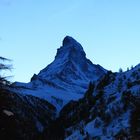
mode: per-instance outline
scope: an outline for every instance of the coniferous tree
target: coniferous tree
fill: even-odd
[[[7,61],[11,61],[11,60],[0,56],[0,73],[1,71],[0,76],[0,88],[1,88],[6,85],[10,84],[10,83],[7,79],[7,77],[3,76],[2,75],[2,71],[5,70],[11,70],[11,65],[5,64],[2,62]]]
[[[140,137],[140,107],[139,109],[140,103],[140,99],[138,98],[139,99],[134,99],[133,103],[134,102],[133,106],[134,105],[135,106],[132,111],[131,113],[130,120],[130,132],[132,137],[137,138],[139,139]]]
[[[119,73],[122,73],[123,71],[123,69],[121,67],[119,70]]]

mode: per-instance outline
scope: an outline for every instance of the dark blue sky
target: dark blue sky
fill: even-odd
[[[140,4],[140,0],[0,0],[0,39],[1,55],[12,59],[14,67],[12,75],[14,75],[13,81],[20,81],[27,82],[32,77],[33,73],[37,73],[43,68],[47,66],[53,60],[56,53],[56,49],[59,48],[64,37],[67,35],[71,36],[81,43],[85,50],[88,58],[94,63],[97,64],[98,63],[107,69],[112,69],[110,70],[117,71],[121,67],[125,70],[126,68],[139,63],[140,59],[139,55],[140,49]]]

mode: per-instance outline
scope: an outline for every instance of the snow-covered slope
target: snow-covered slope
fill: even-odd
[[[56,53],[55,59],[52,63],[42,70],[40,72],[37,76],[36,73],[31,79],[31,83],[19,83],[17,82],[13,84],[18,88],[20,88],[20,93],[23,94],[27,94],[39,97],[44,99],[48,101],[52,104],[59,110],[67,103],[71,100],[78,100],[78,99],[83,97],[85,92],[87,89],[90,81],[95,82],[102,76],[107,72],[106,70],[99,65],[94,65],[91,61],[86,58],[86,55],[80,43],[79,43],[74,39],[72,37],[66,36],[63,41],[62,46],[57,51],[57,55]]]
[[[91,139],[116,140],[120,139],[124,140],[131,139],[136,139],[136,140],[140,139],[140,111],[139,107],[140,103],[140,65],[137,65],[136,67],[128,71],[119,73],[115,73],[109,72],[94,85],[92,85],[93,87],[89,87],[88,94],[82,99],[77,102],[73,102],[69,103],[66,107],[64,107],[60,114],[66,127],[65,130],[68,134],[72,133],[71,135],[66,137],[66,140],[78,140]]]

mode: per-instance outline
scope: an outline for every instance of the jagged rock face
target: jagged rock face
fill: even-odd
[[[63,46],[59,48],[57,52],[56,59],[58,58],[62,59],[60,58],[66,58],[68,57],[68,59],[79,62],[79,60],[80,58],[85,59],[86,57],[86,55],[80,43],[79,43],[74,39],[72,37],[66,36],[63,41],[62,45]],[[65,56],[64,56],[67,52],[67,57]]]
[[[56,59],[64,59],[62,60],[68,62],[72,62],[75,63],[81,70],[85,70],[83,69],[87,70],[86,57],[86,55],[81,45],[82,44],[80,44],[75,40],[72,38],[67,36],[68,37],[65,37],[63,41],[63,45],[59,50],[58,48],[57,54],[55,58]]]

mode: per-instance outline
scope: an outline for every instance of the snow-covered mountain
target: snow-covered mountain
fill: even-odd
[[[115,73],[106,70],[99,65],[92,64],[92,62],[86,58],[86,55],[81,45],[76,40],[68,36],[64,38],[62,46],[58,50],[54,61],[40,72],[38,75],[34,74],[29,83],[23,83],[15,82],[12,86],[1,89],[0,87],[0,127],[0,138],[5,136],[6,140],[20,140],[28,140],[32,139],[37,140],[93,140],[140,140],[140,64],[133,68],[124,72]]]
[[[87,89],[90,81],[95,82],[108,71],[106,70],[99,65],[97,65],[93,64],[90,60],[86,58],[86,55],[81,44],[76,41],[76,40],[69,36],[66,36],[63,41],[62,46],[57,51],[57,55],[56,53],[55,59],[52,63],[42,70],[40,72],[38,75],[34,74],[34,75],[31,79],[31,83],[19,83],[17,82],[13,85],[20,88],[20,93],[23,94],[27,94],[35,96],[41,98],[45,99],[55,106],[59,110],[67,103],[71,100],[78,100],[78,99],[83,97],[85,92]]]

